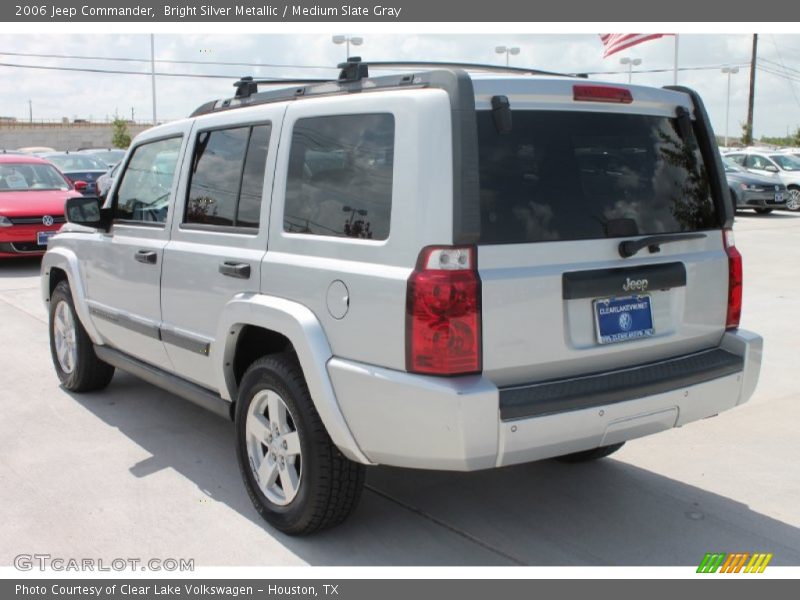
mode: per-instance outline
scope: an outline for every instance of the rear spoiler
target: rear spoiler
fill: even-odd
[[[726,228],[732,228],[734,219],[734,214],[724,169],[714,133],[707,113],[701,98],[695,90],[682,86],[665,86],[664,89],[675,91],[687,94],[691,100],[695,111],[694,131],[709,177],[709,183],[717,211],[717,214],[721,216],[721,227]]]

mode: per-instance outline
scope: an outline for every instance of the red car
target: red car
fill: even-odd
[[[68,198],[81,196],[57,169],[50,163],[40,158],[32,156],[0,154],[0,258],[41,255],[46,251],[48,239],[58,231],[64,222],[64,205]]]

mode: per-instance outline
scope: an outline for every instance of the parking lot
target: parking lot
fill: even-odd
[[[757,392],[748,404],[720,416],[631,443],[613,457],[592,464],[570,465],[549,461],[472,474],[426,472],[384,468],[370,469],[363,499],[354,516],[341,527],[304,539],[288,538],[265,525],[248,500],[235,461],[232,424],[121,372],[108,389],[76,397],[60,388],[50,361],[45,310],[38,293],[38,260],[7,260],[0,263],[0,321],[3,333],[0,354],[2,413],[0,420],[0,501],[5,513],[0,528],[0,565],[10,565],[18,553],[44,553],[65,557],[194,558],[196,565],[697,565],[706,552],[772,552],[774,565],[800,565],[800,434],[800,400],[794,363],[800,338],[800,277],[800,214],[782,212],[759,217],[749,212],[736,216],[736,242],[744,257],[745,278],[743,326],[765,337],[764,363]]]

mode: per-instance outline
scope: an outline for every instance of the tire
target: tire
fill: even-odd
[[[626,443],[621,441],[621,443],[600,447],[593,449],[557,457],[556,460],[567,463],[580,463],[600,459],[609,456],[621,448]]]
[[[275,528],[289,535],[305,535],[340,524],[351,514],[358,504],[364,485],[365,467],[347,459],[332,442],[315,408],[296,357],[289,352],[261,357],[249,367],[243,377],[235,411],[235,424],[237,459],[247,492],[259,514]]]
[[[773,210],[774,209],[768,208],[756,208],[755,211],[758,214],[763,215],[770,214]]]
[[[55,370],[62,385],[71,392],[82,393],[103,389],[109,384],[114,374],[114,367],[97,358],[93,344],[76,313],[68,281],[64,280],[57,284],[50,298],[49,325],[50,349]]]
[[[792,187],[788,189],[789,195],[789,199],[787,203],[787,209],[794,211],[800,210],[800,188]]]

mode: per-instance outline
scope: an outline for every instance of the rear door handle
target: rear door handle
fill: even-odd
[[[243,279],[250,279],[251,269],[250,264],[244,263],[240,263],[229,261],[225,261],[219,265],[219,272],[226,276]]]
[[[138,250],[135,254],[135,260],[142,263],[147,264],[156,264],[157,260],[157,253],[154,251],[142,250]]]

